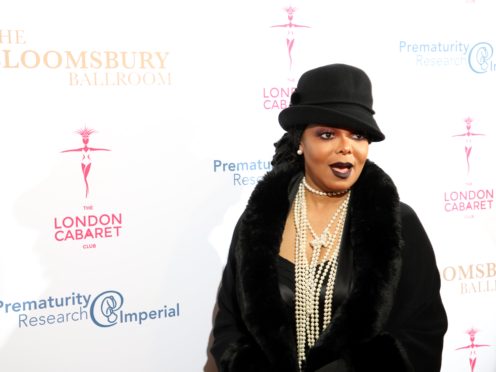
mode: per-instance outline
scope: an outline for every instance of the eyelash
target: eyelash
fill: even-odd
[[[318,137],[322,138],[323,139],[331,139],[334,135],[335,133],[331,131],[323,131],[318,133]]]
[[[332,139],[333,135],[335,135],[335,132],[331,131],[323,131],[318,133],[318,137],[324,139],[324,140],[328,140]],[[362,135],[357,133],[353,133],[352,136],[355,140],[365,140],[366,138],[366,137]]]

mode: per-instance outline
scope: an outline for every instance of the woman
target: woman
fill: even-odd
[[[302,75],[291,98],[291,105],[280,113],[279,122],[286,132],[276,145],[273,168],[255,188],[244,212],[236,226],[218,297],[218,309],[213,328],[214,341],[211,351],[221,372],[372,371],[407,371],[432,372],[440,370],[443,338],[447,328],[447,319],[440,295],[440,278],[431,244],[415,212],[400,200],[393,182],[379,167],[367,159],[369,142],[382,141],[384,137],[373,117],[371,83],[364,71],[349,65],[333,64],[311,70]]]

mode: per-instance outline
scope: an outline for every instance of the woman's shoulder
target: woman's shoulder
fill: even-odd
[[[400,214],[403,225],[408,224],[418,225],[422,225],[421,221],[417,213],[413,207],[406,203],[402,201],[400,201],[399,206]]]
[[[399,204],[400,208],[400,213],[402,217],[417,217],[417,214],[413,208],[408,204],[402,201],[401,200]]]
[[[400,201],[401,228],[403,240],[407,247],[410,246],[414,247],[417,252],[424,247],[427,251],[431,251],[432,247],[426,230],[424,226],[416,212],[410,205]]]

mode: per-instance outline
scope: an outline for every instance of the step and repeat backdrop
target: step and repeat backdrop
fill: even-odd
[[[216,371],[208,352],[216,295],[233,228],[255,184],[270,169],[274,143],[283,133],[277,122],[278,113],[285,107],[300,75],[308,69],[331,63],[349,63],[365,69],[373,82],[376,118],[388,139],[371,145],[370,156],[394,178],[402,198],[418,212],[435,248],[449,320],[444,349],[443,372],[492,372],[496,371],[496,219],[494,199],[496,180],[496,26],[493,20],[496,6],[491,0],[385,1],[350,0],[264,1],[191,0],[95,1],[4,1],[0,13],[0,147],[1,169],[0,198],[0,370],[6,372],[48,371],[53,372],[116,371],[175,372]]]

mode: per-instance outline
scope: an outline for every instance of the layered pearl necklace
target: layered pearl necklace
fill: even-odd
[[[348,192],[349,190],[336,191],[330,192],[325,192],[312,188],[307,182],[305,176],[302,180],[302,182],[306,189],[307,189],[313,193],[322,196],[339,196],[344,194]]]
[[[294,205],[294,214],[296,233],[295,292],[295,301],[297,344],[298,361],[300,370],[305,359],[305,351],[307,347],[313,347],[321,332],[329,325],[332,315],[332,299],[338,263],[339,249],[350,196],[350,192],[334,214],[320,236],[315,233],[308,220],[305,194],[305,190],[308,186],[304,177],[299,186]],[[320,326],[320,313],[319,308],[321,291],[326,280],[326,287],[323,312],[323,324]],[[309,231],[314,239],[310,243],[312,250],[311,263],[308,262],[306,253],[308,244],[307,237]],[[322,247],[327,250],[320,261]],[[332,234],[330,232],[331,228],[336,221],[336,225]]]

